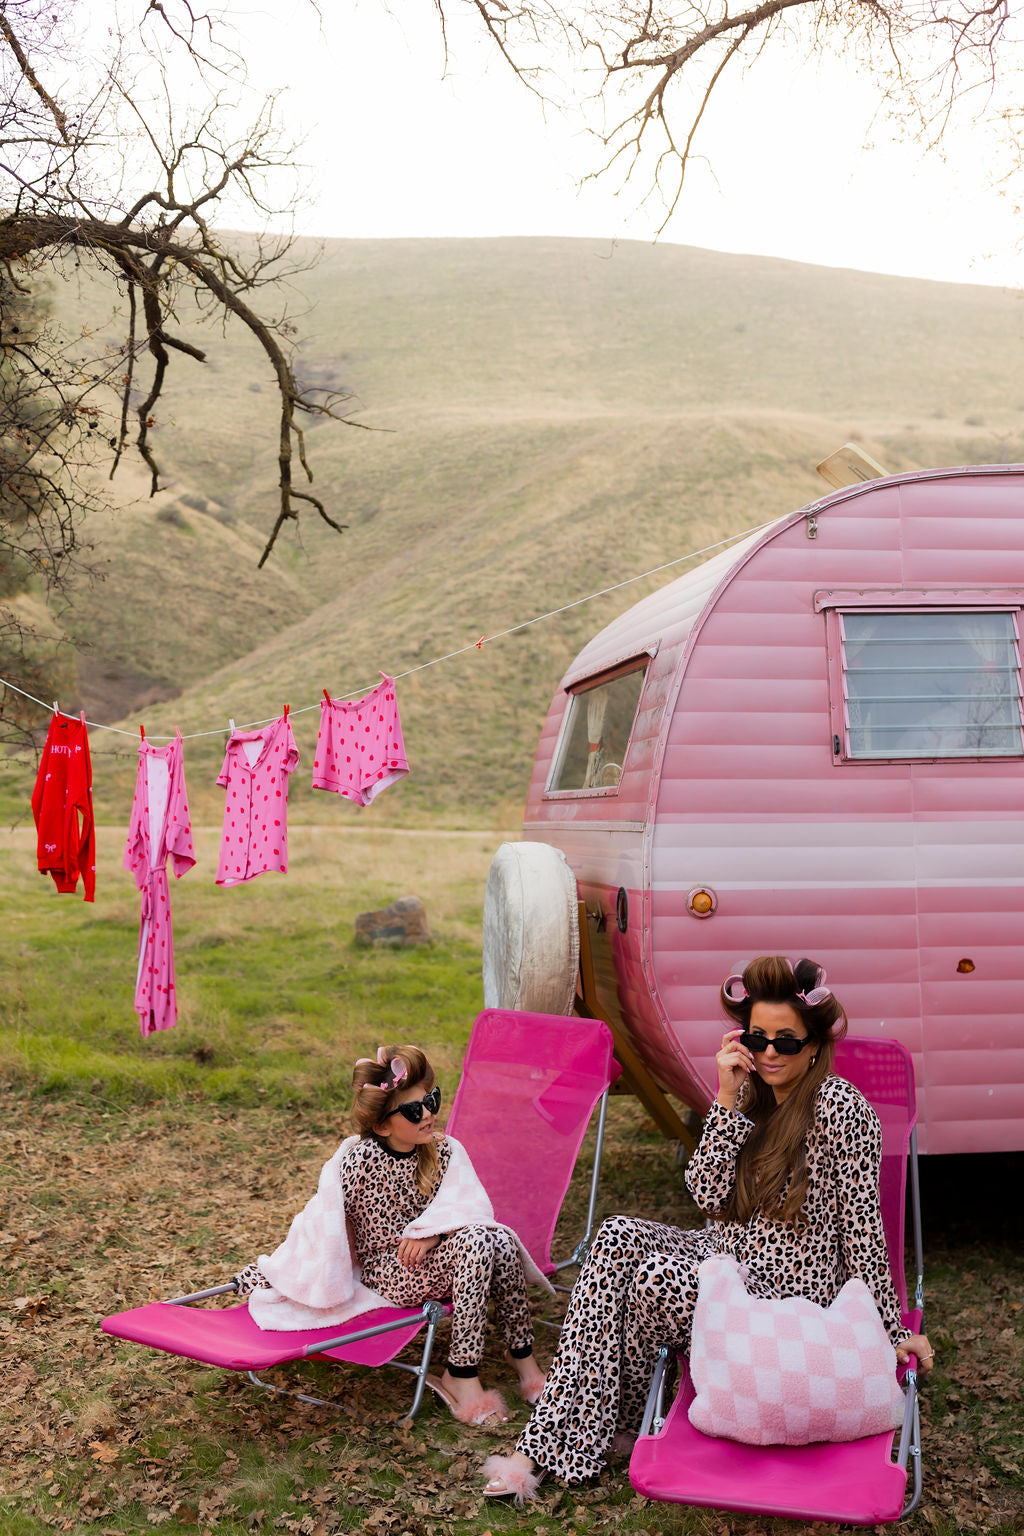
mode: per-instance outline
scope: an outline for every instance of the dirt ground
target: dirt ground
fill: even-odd
[[[347,1371],[340,1406],[326,1410],[263,1395],[242,1379],[116,1342],[99,1331],[105,1313],[217,1282],[279,1238],[334,1143],[335,1127],[274,1110],[223,1112],[192,1106],[125,1112],[8,1095],[0,1128],[0,1168],[3,1178],[0,1247],[7,1304],[0,1325],[5,1384],[0,1409],[0,1531],[15,1536],[43,1530],[125,1532],[162,1526],[169,1532],[291,1530],[314,1536],[357,1528],[378,1536],[432,1536],[486,1530],[675,1532],[706,1536],[796,1530],[795,1525],[645,1505],[618,1472],[583,1494],[547,1493],[531,1521],[480,1500],[476,1470],[484,1453],[508,1448],[509,1434],[492,1439],[456,1425],[433,1405],[426,1408],[410,1438],[393,1423],[409,1396],[404,1376]],[[930,1335],[938,1351],[937,1371],[923,1394],[926,1498],[903,1530],[951,1536],[1024,1530],[1023,1435],[1019,1408],[1024,1370],[1024,1245],[1019,1241],[1019,1160],[1007,1169],[982,1241],[968,1173],[963,1189],[926,1170]],[[668,1216],[676,1191],[662,1177],[647,1183],[640,1162],[668,1163],[663,1144],[618,1143],[612,1126],[605,1206]],[[311,1369],[337,1393],[341,1372],[321,1365]],[[661,1189],[662,1209],[651,1209],[650,1190]],[[496,1378],[506,1373],[496,1353],[490,1367]]]

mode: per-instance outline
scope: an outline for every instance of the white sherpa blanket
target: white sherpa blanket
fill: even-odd
[[[285,1240],[271,1256],[259,1255],[258,1266],[271,1285],[253,1291],[249,1298],[249,1315],[264,1330],[291,1331],[339,1325],[365,1311],[393,1305],[388,1299],[362,1285],[358,1265],[350,1246],[340,1172],[343,1160],[360,1138],[353,1136],[346,1139],[322,1168],[316,1193],[293,1220]],[[417,1238],[447,1233],[470,1224],[497,1227],[493,1206],[462,1144],[450,1136],[451,1159],[436,1194],[423,1213],[404,1228],[401,1237]],[[519,1248],[527,1281],[554,1290],[514,1232]]]

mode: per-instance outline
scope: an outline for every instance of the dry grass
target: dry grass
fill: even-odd
[[[506,1449],[515,1427],[499,1437],[465,1429],[428,1401],[411,1435],[395,1427],[410,1398],[406,1377],[326,1365],[282,1368],[273,1380],[337,1400],[329,1410],[263,1394],[241,1378],[110,1339],[99,1332],[99,1318],[110,1311],[216,1282],[279,1238],[336,1142],[340,1126],[324,1114],[192,1105],[123,1112],[13,1096],[0,1135],[0,1161],[5,1187],[2,1244],[7,1311],[0,1333],[9,1360],[0,1412],[0,1529],[8,1536],[40,1536],[45,1530],[124,1536],[157,1526],[171,1536],[291,1531],[320,1536],[356,1529],[391,1536],[459,1536],[489,1530],[584,1536],[615,1530],[641,1536],[839,1536],[836,1528],[651,1505],[631,1493],[621,1463],[591,1490],[545,1489],[540,1504],[527,1515],[480,1500],[477,1467],[487,1451]],[[941,1237],[942,1191],[935,1186],[930,1204],[928,1296],[939,1367],[924,1393],[925,1496],[921,1509],[900,1528],[912,1536],[1017,1536],[1024,1510],[1018,1394],[1024,1352],[1019,1299],[1023,1257],[981,1230],[976,1211],[958,1233]],[[629,1100],[613,1103],[602,1210],[624,1209],[691,1224],[698,1219],[663,1143]],[[492,1380],[505,1384],[506,1368],[493,1345],[485,1369]],[[579,1192],[562,1227],[566,1247],[579,1227]]]
[[[56,896],[34,871],[31,834],[24,830],[0,841],[0,1087],[6,1112],[0,1126],[0,1344],[5,1356],[0,1412],[0,1533],[37,1536],[48,1530],[128,1536],[156,1526],[172,1536],[294,1531],[310,1536],[357,1530],[380,1536],[467,1536],[471,1532],[642,1536],[797,1536],[800,1526],[650,1505],[634,1496],[620,1466],[591,1491],[548,1490],[530,1516],[482,1503],[475,1469],[485,1453],[507,1442],[466,1430],[429,1403],[410,1437],[394,1426],[409,1399],[404,1377],[310,1366],[317,1393],[339,1398],[330,1411],[263,1395],[244,1380],[108,1339],[97,1326],[105,1313],[215,1282],[280,1238],[342,1132],[349,1063],[383,1038],[418,1039],[432,1054],[449,1103],[472,1018],[480,1005],[479,903],[493,840],[484,833],[434,835],[311,825],[294,829],[291,872],[224,893],[212,885],[217,831],[198,830],[199,865],[173,891],[182,1017],[176,1029],[142,1042],[131,1011],[138,905],[129,875],[119,869],[122,831],[102,830],[96,906]],[[1024,1347],[1020,1296],[1024,1265],[1016,1203],[1004,1194],[1019,1187],[1020,1161],[964,1160],[958,1186],[948,1159],[926,1167],[929,1328],[940,1362],[925,1394],[926,1499],[907,1536],[1017,1536],[1024,1510],[1019,1394]],[[630,1100],[613,1102],[601,1208],[696,1223],[669,1149]],[[350,929],[355,911],[411,890],[423,897],[438,941],[431,952],[357,953]],[[580,1227],[581,1193],[571,1197],[557,1247],[568,1252]],[[487,1371],[502,1382],[506,1368],[494,1346]]]
[[[106,583],[79,596],[66,621],[81,650],[79,673],[93,719],[128,714],[154,732],[226,730],[228,718],[259,719],[377,679],[378,666],[397,673],[804,503],[822,491],[813,462],[854,436],[890,467],[1024,457],[1024,394],[1016,387],[1024,305],[998,290],[918,282],[670,247],[558,240],[331,242],[290,300],[306,317],[300,365],[355,389],[372,432],[320,427],[309,438],[318,487],[348,531],[341,539],[307,516],[260,574],[253,569],[261,531],[272,515],[275,474],[272,388],[240,332],[202,333],[211,363],[177,368],[153,438],[174,488],[91,527]],[[374,807],[375,821],[487,827],[516,819],[542,719],[562,671],[588,636],[650,587],[643,583],[404,681],[399,690],[413,774]],[[107,819],[125,814],[135,764],[130,741],[96,736],[97,798]],[[196,817],[215,820],[221,735],[188,744]],[[97,293],[87,285],[57,295],[69,314],[104,334]],[[27,800],[28,767],[19,761],[6,775],[5,810]],[[295,784],[295,817],[327,820],[303,784]],[[308,767],[316,712],[298,722]],[[143,489],[130,472],[124,478],[126,501]]]

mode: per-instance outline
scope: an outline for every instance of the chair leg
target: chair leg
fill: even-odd
[[[321,1399],[313,1396],[267,1383],[258,1377],[251,1369],[247,1373],[248,1378],[253,1384],[270,1393],[280,1395],[291,1396],[307,1404],[318,1406],[338,1406],[331,1400]]]
[[[426,1338],[419,1367],[404,1367],[414,1371],[416,1382],[412,1404],[407,1414],[398,1419],[401,1425],[411,1426],[422,1404],[437,1326],[444,1316],[444,1308],[438,1302],[426,1303],[424,1309],[428,1317]]]
[[[901,1518],[905,1517],[915,1510],[922,1496],[923,1472],[921,1454],[920,1419],[920,1409],[915,1386],[912,1410],[912,1432],[908,1455],[913,1492],[901,1513]],[[902,1461],[902,1445],[900,1458]]]
[[[665,1378],[669,1361],[668,1347],[662,1346],[659,1350],[640,1428],[637,1437],[659,1432],[664,1422],[664,1413],[663,1396]]]

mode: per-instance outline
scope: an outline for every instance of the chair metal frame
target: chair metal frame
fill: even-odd
[[[416,1377],[412,1405],[399,1421],[410,1424],[422,1406],[437,1327],[451,1311],[450,1303],[434,1298],[413,1309],[379,1308],[367,1317],[395,1314],[361,1328],[340,1326],[338,1332],[325,1329],[271,1333],[258,1331],[262,1368],[304,1359],[348,1360],[347,1351],[368,1340],[403,1330],[410,1334],[403,1347],[425,1326],[427,1331],[419,1362],[415,1364],[392,1357],[360,1361],[357,1356],[351,1363],[390,1364]],[[232,1329],[245,1328],[241,1319],[230,1316],[249,1309],[244,1302],[233,1308],[204,1310],[206,1337],[188,1351],[175,1349],[165,1338],[160,1318],[164,1307],[197,1307],[205,1301],[237,1292],[233,1281],[105,1318],[102,1327],[109,1334],[228,1369],[245,1370],[250,1382],[267,1392],[291,1396],[319,1406],[330,1405],[330,1401],[264,1381],[251,1366],[234,1359],[238,1351],[227,1338]],[[533,1256],[549,1276],[583,1260],[592,1239],[606,1122],[609,1089],[621,1070],[611,1055],[612,1037],[602,1021],[515,1013],[505,1010],[487,1010],[478,1017],[467,1053],[468,1062],[477,1030],[492,1022],[499,1031],[506,1024],[511,1030],[557,1028],[605,1032],[596,1036],[606,1048],[608,1066],[604,1091],[591,1104],[590,1121],[597,1110],[596,1145],[590,1184],[584,1233],[568,1258],[555,1263],[547,1252]],[[449,1130],[460,1139],[458,1111],[461,1085],[449,1119]],[[586,1128],[579,1130],[574,1156],[577,1160]],[[268,1344],[275,1340],[280,1351],[268,1359]]]
[[[910,1363],[899,1371],[905,1397],[902,1425],[897,1432],[869,1438],[881,1442],[899,1435],[898,1452],[893,1465],[905,1473],[912,1492],[899,1513],[881,1517],[889,1520],[905,1518],[917,1508],[921,1498],[923,1481],[917,1363],[912,1356]],[[677,1394],[667,1410],[665,1404],[669,1367],[677,1353],[664,1345],[659,1351],[637,1440],[661,1436],[673,1413],[684,1413],[693,1395],[686,1360],[679,1355],[680,1382]],[[923,1244],[916,1128],[914,1124],[916,1113],[912,1100],[908,1107],[909,1128],[905,1153],[910,1177],[910,1200],[915,1260],[914,1307],[903,1310],[903,1324],[917,1334],[922,1331],[924,1310]],[[764,1465],[773,1458],[780,1464],[798,1465],[803,1454],[814,1447],[766,1447],[744,1446],[754,1467],[759,1458]],[[706,1507],[740,1510],[771,1516],[774,1511],[765,1507],[766,1499],[726,1505],[708,1503]],[[805,1513],[797,1518],[818,1518],[845,1522],[842,1513],[811,1515]],[[886,1236],[892,1262],[893,1248],[888,1230]],[[906,1221],[906,1200],[904,1191],[902,1219]],[[838,1075],[843,1075],[840,1062],[836,1062]],[[902,1260],[902,1241],[897,1255]],[[861,1523],[846,1517],[850,1524]],[[866,1523],[877,1523],[878,1516]],[[654,1496],[644,1488],[646,1497]],[[904,1288],[897,1284],[898,1295]]]
[[[387,1364],[409,1372],[417,1378],[412,1407],[403,1419],[411,1420],[419,1410],[426,1387],[426,1381],[437,1327],[450,1310],[444,1302],[430,1300],[421,1305],[420,1314],[428,1329],[419,1365],[396,1359],[388,1360]],[[330,1351],[408,1327],[411,1319],[407,1314],[387,1322],[355,1331],[349,1330],[335,1338],[304,1346],[300,1354],[288,1356],[287,1360],[329,1358]],[[167,1299],[162,1305],[175,1306],[192,1305],[227,1294],[237,1294],[234,1281],[201,1291]],[[300,1401],[317,1406],[332,1406],[332,1401],[264,1382],[251,1368],[246,1368],[246,1374],[251,1383],[270,1393],[295,1397]],[[417,1323],[417,1332],[423,1324]]]

